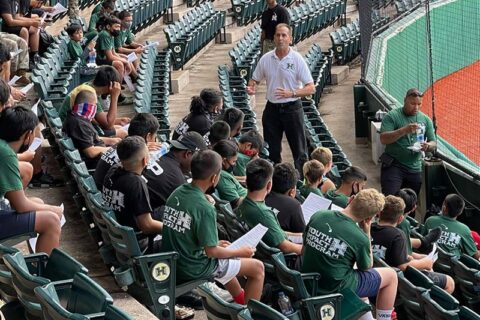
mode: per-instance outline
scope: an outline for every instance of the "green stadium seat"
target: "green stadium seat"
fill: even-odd
[[[116,307],[113,305],[107,305],[105,313],[104,320],[133,320],[134,318],[130,316],[120,309]]]
[[[206,313],[209,320],[221,320],[226,319],[237,320],[239,312],[245,309],[245,306],[232,302],[225,301],[215,293],[206,285],[203,284],[197,287],[197,293],[201,296],[203,305]]]
[[[459,320],[480,320],[480,316],[479,314],[464,306],[460,306],[458,317]]]
[[[86,274],[88,270],[71,256],[58,249],[54,249],[50,257],[45,254],[36,254],[24,257],[20,252],[4,256],[4,261],[12,276],[12,281],[19,300],[25,309],[27,318],[41,318],[41,308],[38,300],[34,292],[35,288],[49,283],[53,281],[58,281],[70,279],[77,273],[82,273]]]
[[[450,254],[440,247],[437,247],[438,257],[437,261],[434,264],[434,270],[438,272],[453,276],[454,278],[454,275],[452,269],[452,263],[451,261],[454,256],[453,254]]]
[[[451,259],[452,266],[452,270],[455,276],[456,288],[461,294],[468,307],[478,312],[480,311],[480,263],[477,259],[463,254],[461,257],[456,257]]]
[[[408,319],[421,319],[423,316],[423,312],[420,304],[421,296],[433,286],[433,282],[425,275],[416,269],[408,266],[407,269],[402,273],[398,274],[398,285],[396,309],[399,316],[403,316]]]
[[[285,316],[281,313],[269,306],[256,300],[252,299],[248,301],[248,309],[244,310],[239,314],[238,319],[247,320],[286,320],[291,318]]]
[[[3,255],[14,254],[20,251],[13,247],[1,244],[0,247],[0,299],[6,303],[13,302],[18,300],[16,291],[13,286],[12,277],[11,272],[5,264],[3,260]]]
[[[429,291],[424,292],[421,296],[421,303],[424,314],[424,320],[449,320],[457,318],[457,314],[459,311],[459,304],[457,300],[452,296],[442,289],[434,285]]]

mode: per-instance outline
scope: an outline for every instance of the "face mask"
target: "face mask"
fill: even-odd
[[[25,143],[25,140],[23,145],[22,143],[22,145],[18,151],[19,155],[20,154],[27,151],[30,145],[29,143]]]
[[[235,166],[230,165],[229,168],[225,169],[224,170],[229,173],[233,173],[234,168]]]
[[[116,37],[120,35],[120,30],[111,30],[111,32],[110,32],[113,37]]]
[[[126,22],[122,22],[122,27],[127,30],[130,30],[132,26],[132,22],[130,21]]]
[[[207,189],[205,193],[208,194],[213,194],[215,191],[215,186],[212,185],[212,186]]]
[[[97,106],[96,104],[82,103],[83,104],[78,104],[73,106],[72,111],[75,114],[91,122],[95,115],[97,110]]]
[[[249,157],[252,157],[256,155],[256,152],[253,150],[250,149],[243,151],[243,154]]]

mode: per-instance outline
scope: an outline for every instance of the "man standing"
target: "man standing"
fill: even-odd
[[[261,27],[262,31],[261,35],[262,49],[262,54],[264,54],[274,49],[275,49],[274,37],[275,31],[276,26],[281,23],[290,24],[290,19],[289,14],[287,9],[281,5],[277,4],[276,0],[267,0],[267,9],[262,13],[261,22]]]
[[[256,85],[266,78],[267,88],[266,97],[267,101],[262,120],[265,141],[269,144],[270,159],[275,163],[281,163],[281,143],[284,130],[292,152],[296,169],[301,172],[304,163],[307,159],[307,151],[304,127],[304,114],[300,98],[315,93],[315,87],[308,67],[301,55],[289,46],[292,40],[292,30],[290,26],[282,23],[277,25],[274,39],[276,48],[262,56],[247,87],[248,94],[255,94]]]
[[[422,152],[430,151],[434,151],[436,147],[436,139],[432,121],[427,115],[420,111],[423,94],[417,89],[413,88],[408,90],[404,99],[404,104],[403,108],[397,108],[392,110],[386,114],[382,121],[380,139],[382,144],[386,145],[385,151],[381,158],[382,163],[381,174],[381,181],[382,193],[385,195],[394,195],[402,188],[412,188],[418,195],[420,190],[422,181]],[[419,143],[414,146],[417,141]]]

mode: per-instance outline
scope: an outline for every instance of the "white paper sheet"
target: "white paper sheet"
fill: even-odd
[[[124,78],[124,80],[127,85],[127,86],[131,92],[134,92],[135,91],[135,87],[129,75],[125,75]]]
[[[303,242],[303,237],[301,236],[297,236],[289,235],[288,238],[291,242],[299,244],[302,244]]]
[[[345,209],[332,203],[330,209],[332,210],[339,211],[343,211],[341,210]]]
[[[33,252],[34,254],[36,251],[36,245],[38,238],[39,237],[34,237],[36,238],[30,238],[28,241]],[[60,226],[63,227],[63,226],[66,222],[66,220],[64,215],[63,213],[60,222]],[[62,214],[64,211],[64,206],[63,202],[60,206],[62,210]]]
[[[39,104],[41,99],[38,99],[36,103],[32,106],[31,111],[37,115],[38,117],[38,104]]]
[[[151,42],[153,43],[146,44],[144,45],[144,49],[152,47],[155,47],[159,45],[159,42]]]
[[[433,247],[432,251],[426,256],[434,262],[438,259],[437,244],[435,243],[434,242]]]
[[[59,3],[58,3],[53,7],[53,11],[48,14],[50,17],[54,17],[54,16],[64,12],[68,10],[64,7],[64,6]]]
[[[22,77],[16,75],[7,83],[12,86],[13,85]]]
[[[31,83],[21,89],[20,90],[22,93],[26,94],[34,85],[35,84]]]
[[[22,52],[23,52],[23,49],[19,49],[16,51],[10,52],[11,58],[12,59]]]
[[[128,131],[130,124],[130,123],[127,124],[122,127],[125,131],[129,132]]]
[[[307,224],[315,212],[322,210],[325,210],[329,208],[332,202],[332,201],[313,193],[310,193],[302,205],[302,210],[304,217],[305,223]]]
[[[135,52],[131,52],[127,57],[127,59],[129,62],[133,62],[138,59],[138,58]]]
[[[30,146],[29,145],[28,151],[30,151],[34,152],[41,146],[43,139],[36,137],[35,137],[33,141]]]
[[[226,248],[231,249],[238,249],[245,246],[251,247],[255,248],[261,240],[262,238],[268,230],[269,229],[261,224],[258,224],[248,232],[244,235],[232,243]]]

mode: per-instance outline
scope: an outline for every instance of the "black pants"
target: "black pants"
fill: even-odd
[[[263,115],[262,120],[264,136],[265,141],[269,144],[269,149],[270,159],[275,163],[279,163],[282,161],[281,156],[283,131],[285,134],[293,155],[295,168],[299,171],[300,175],[303,176],[302,170],[303,165],[307,160],[307,147],[304,126],[304,114],[301,102],[302,101],[298,100],[293,102],[280,104],[275,104],[267,102]]]
[[[413,172],[402,166],[395,163],[390,166],[382,166],[381,173],[381,184],[382,192],[385,196],[390,195],[395,195],[400,189],[405,188],[410,188],[414,190],[418,196],[422,182],[422,172]]]

